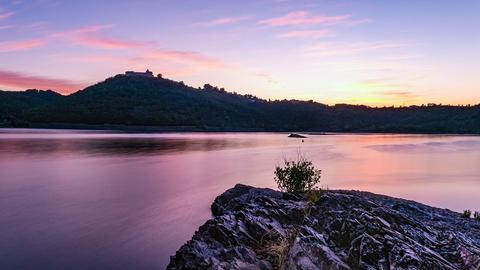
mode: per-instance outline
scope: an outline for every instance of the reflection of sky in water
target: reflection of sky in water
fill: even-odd
[[[464,140],[444,142],[426,142],[414,144],[393,144],[371,145],[365,147],[372,149],[379,151],[390,152],[419,153],[444,152],[452,152],[475,151],[480,151],[480,140]]]
[[[267,137],[268,133],[250,133],[246,136],[233,133],[191,133],[175,134],[171,133],[159,134],[107,133],[94,134],[87,132],[78,134],[74,133],[60,133],[56,130],[52,133],[44,132],[12,134],[0,132],[0,158],[10,158],[17,155],[41,156],[47,154],[63,155],[76,154],[89,156],[96,155],[116,156],[153,155],[158,155],[197,151],[211,151],[228,149],[268,147],[293,144],[301,147],[298,140],[275,136]],[[334,147],[330,145],[321,145],[323,158],[334,158],[342,154],[333,152]]]
[[[274,188],[273,168],[282,162],[283,156],[294,157],[300,148],[322,171],[322,184],[332,189],[359,189],[401,197],[460,211],[480,205],[478,194],[480,187],[480,137],[458,136],[391,135],[326,135],[310,136],[306,140],[287,138],[288,134],[270,133],[198,133],[132,134],[128,133],[28,130],[0,130],[0,254],[5,254],[0,261],[0,269],[142,269],[163,268],[174,251],[191,236],[197,227],[210,217],[209,207],[215,196],[239,182],[252,185]]]
[[[7,139],[0,141],[0,148],[1,154],[12,155],[27,153],[30,155],[40,155],[48,153],[53,153],[57,154],[66,153],[75,153],[87,155],[145,155],[160,154],[172,152],[205,151],[209,151],[227,148],[244,147],[249,145],[248,141],[231,142],[223,139],[207,139],[195,140],[181,139],[159,138],[92,138],[88,139],[84,138],[75,139],[66,138],[62,139]]]

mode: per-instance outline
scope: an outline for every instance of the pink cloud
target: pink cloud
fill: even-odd
[[[405,44],[398,43],[392,42],[358,42],[360,43],[344,44],[339,44],[319,43],[312,46],[306,48],[305,51],[309,56],[327,56],[348,55],[373,50],[391,48],[395,48],[405,46]]]
[[[147,58],[163,59],[178,62],[195,64],[199,64],[207,68],[221,68],[226,67],[226,64],[221,61],[204,55],[198,52],[187,51],[169,50],[155,50],[144,56]]]
[[[295,31],[285,32],[277,35],[274,37],[281,38],[318,38],[332,36],[334,33],[332,31],[325,29],[321,29],[323,30],[311,30]]]
[[[51,38],[61,38],[70,39],[78,36],[83,34],[94,33],[104,29],[108,29],[114,26],[110,24],[107,25],[92,25],[86,26],[79,28],[65,31],[57,32],[53,33],[48,36]]]
[[[100,63],[104,63],[108,62],[112,63],[117,64],[125,63],[128,59],[116,56],[108,55],[104,54],[98,55],[93,55],[61,55],[57,56],[63,59],[68,61],[79,62],[92,63],[90,62]]]
[[[98,34],[99,31],[113,27],[113,25],[92,25],[68,31],[55,33],[51,35],[51,37],[58,38],[62,38],[67,39],[75,43],[86,46],[91,47],[105,49],[129,49],[142,48],[150,46],[152,44],[149,42],[142,42],[134,41],[126,39],[114,38],[108,37]]]
[[[363,18],[365,19],[351,20],[344,23],[349,26],[353,26],[363,24],[369,23],[373,22],[373,20],[368,18]]]
[[[144,51],[140,51],[138,55],[132,57],[112,55],[103,54],[99,55],[73,55],[75,56],[64,55],[58,56],[67,61],[87,63],[100,63],[112,65],[117,68],[134,69],[143,69],[146,67],[157,67],[156,71],[168,76],[183,76],[195,74],[206,70],[231,68],[232,66],[222,61],[208,56],[198,52],[173,50],[148,49]]]
[[[166,76],[167,77],[186,76],[189,76],[197,74],[201,71],[197,68],[188,67],[186,68],[182,68],[166,69],[162,69],[162,75]]]
[[[22,73],[17,72],[5,71],[0,70],[0,85],[6,87],[11,87],[17,89],[37,88],[38,89],[51,89],[60,91],[62,93],[67,93],[83,88],[84,85],[71,81],[61,79],[57,79],[45,77],[27,75]]]
[[[95,34],[95,32],[111,27],[111,25],[93,25],[69,31],[53,33],[45,38],[39,39],[33,39],[18,41],[10,41],[0,42],[0,52],[26,51],[45,45],[53,38],[61,38],[73,40],[78,43],[88,46],[104,48],[132,48],[144,45],[130,41],[103,37]],[[10,28],[14,26],[0,26],[0,30]]]
[[[99,35],[95,35],[89,34],[91,35],[83,35],[76,38],[77,42],[83,45],[91,47],[109,49],[130,49],[139,48],[143,47],[148,46],[149,43],[132,41],[128,40],[105,37]]]
[[[69,41],[78,44],[96,48],[113,49],[133,49],[129,57],[111,56],[104,54],[100,56],[98,55],[66,57],[70,60],[75,61],[82,61],[105,62],[114,63],[118,65],[122,65],[136,66],[160,60],[170,65],[179,63],[185,65],[180,71],[176,70],[172,71],[171,74],[184,73],[191,73],[198,70],[224,68],[229,67],[224,62],[198,52],[191,51],[160,49],[155,48],[156,43],[148,42],[140,42],[123,39],[115,39],[103,36],[98,34],[99,31],[112,27],[112,25],[92,25],[68,31],[55,33],[49,37]]]
[[[219,18],[209,21],[197,23],[197,25],[211,26],[215,26],[222,25],[231,24],[247,20],[251,18],[250,16],[241,16],[239,17],[227,17]]]
[[[123,39],[116,39],[99,35],[99,31],[112,27],[112,25],[92,25],[68,31],[51,34],[51,38],[56,38],[72,42],[76,44],[97,48],[110,49],[132,49],[130,57],[123,56],[95,55],[76,57],[70,57],[69,60],[78,61],[86,61],[112,63],[123,66],[150,66],[151,63],[159,60],[169,65],[182,64],[181,70],[173,70],[169,72],[173,74],[186,73],[191,73],[206,69],[215,69],[229,67],[224,62],[198,52],[191,51],[160,49],[155,48],[156,43],[148,42],[140,42]]]
[[[88,33],[97,32],[104,29],[108,29],[113,27],[115,25],[111,24],[106,24],[104,25],[92,25],[86,26],[76,29],[66,32],[67,33]]]
[[[6,19],[10,17],[15,13],[12,12],[7,12],[3,13],[0,13],[0,20],[2,20]]]
[[[326,25],[330,25],[342,23],[347,21],[352,15],[329,16],[323,15],[310,15],[309,12],[303,11],[294,11],[296,12],[291,12],[284,16],[269,19],[260,21],[259,24],[267,25],[272,26],[280,26],[303,25],[317,25],[321,24]]]
[[[28,50],[39,47],[43,45],[47,42],[46,40],[38,39],[32,39],[30,40],[16,41],[4,42],[0,42],[0,52],[4,52],[23,51]]]

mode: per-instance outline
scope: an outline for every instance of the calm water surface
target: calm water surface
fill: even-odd
[[[287,138],[287,134],[273,133],[225,133],[135,134],[100,132],[49,130],[22,130],[0,129],[0,269],[163,269],[178,247],[191,237],[196,228],[210,217],[209,205],[216,196],[237,183],[274,188],[273,169],[286,156],[294,157],[300,148],[323,172],[323,185],[333,189],[359,189],[411,199],[444,208],[456,210],[480,208],[480,137],[468,136],[381,135],[325,135],[311,136],[304,140]]]

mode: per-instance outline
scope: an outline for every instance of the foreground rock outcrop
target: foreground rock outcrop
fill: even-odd
[[[241,185],[237,185],[215,199],[212,208],[213,218],[200,227],[191,240],[181,247],[171,259],[168,269],[480,269],[480,221],[463,218],[460,214],[448,210],[435,208],[411,201],[356,191],[331,191],[323,193],[315,204],[310,204],[303,196],[283,193],[268,189],[262,189]]]

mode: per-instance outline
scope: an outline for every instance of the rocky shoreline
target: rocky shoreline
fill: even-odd
[[[171,259],[167,269],[380,269],[480,269],[480,221],[464,218],[458,213],[449,210],[436,208],[411,201],[357,191],[325,191],[313,205],[303,195],[283,193],[269,189],[256,188],[239,184],[216,198],[212,205],[213,218],[200,227],[191,240],[182,246]]]

